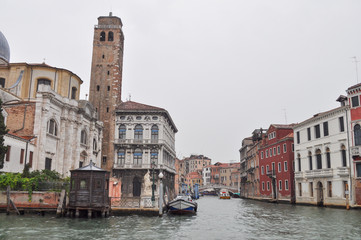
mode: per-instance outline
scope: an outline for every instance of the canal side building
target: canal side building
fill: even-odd
[[[294,124],[287,125],[275,124],[271,124],[267,131],[266,136],[263,140],[261,145],[259,148],[259,157],[260,179],[260,196],[261,198],[287,202],[294,202],[294,190],[293,183],[294,179],[293,164],[294,155],[293,150],[293,130]]]
[[[78,76],[69,70],[50,66],[44,63],[39,64],[19,63],[9,63],[9,55],[1,56],[0,67],[0,95],[3,102],[3,111],[6,116],[6,127],[13,133],[23,139],[28,139],[28,149],[22,148],[24,156],[23,164],[31,162],[30,171],[47,169],[56,171],[65,177],[70,175],[70,170],[80,167],[84,164],[88,164],[91,160],[99,166],[102,132],[102,123],[98,121],[96,111],[88,101],[79,99],[80,86],[83,82]],[[0,48],[8,47],[4,42],[6,38],[0,33]],[[0,49],[0,53],[6,52],[10,53],[10,49]],[[29,147],[30,143],[34,145]]]
[[[346,196],[345,191],[350,182],[349,168],[348,139],[346,126],[347,124],[347,112],[348,106],[345,105],[345,100],[343,99],[340,107],[324,112],[316,114],[312,117],[300,123],[294,127],[295,143],[295,179],[296,203],[303,204],[309,204],[323,206],[346,206]]]
[[[132,207],[149,207],[152,191],[149,184],[153,185],[153,172],[156,187],[155,192],[158,196],[159,182],[158,176],[161,171],[164,175],[163,182],[165,193],[172,197],[175,195],[174,184],[175,186],[175,161],[176,157],[175,148],[175,135],[178,131],[169,113],[164,109],[131,101],[121,102],[115,111],[115,121],[114,144],[113,175],[121,184],[121,197],[124,201],[128,200],[136,205]]]
[[[348,115],[349,122],[347,126],[342,126],[349,129],[349,141],[351,149],[350,170],[352,186],[350,186],[348,190],[350,194],[350,204],[355,207],[361,207],[361,84],[357,84],[352,86],[347,89],[347,103],[349,107],[349,117]]]

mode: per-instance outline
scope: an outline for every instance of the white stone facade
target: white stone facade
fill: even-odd
[[[144,169],[148,169],[153,168],[151,164],[154,159],[157,168],[161,168],[171,173],[175,173],[175,159],[176,155],[175,148],[175,133],[176,133],[169,123],[168,119],[163,114],[150,112],[151,113],[135,114],[124,113],[117,112],[116,121],[116,129],[114,137],[115,150],[114,169],[125,169],[123,168],[133,169],[137,168]],[[136,126],[141,126],[143,130],[141,139],[135,137]],[[125,137],[120,137],[119,130],[121,125],[125,126]],[[142,152],[139,152],[141,157],[139,161],[135,160],[136,152],[138,148]],[[153,129],[158,129],[158,138],[155,133],[154,131],[152,139],[152,127],[157,126]],[[121,156],[119,150],[124,150],[124,161]]]
[[[294,159],[295,177],[295,187],[296,203],[332,206],[346,206],[346,194],[345,196],[346,184],[350,185],[350,159],[349,152],[348,135],[346,127],[347,123],[347,106],[343,106],[323,113],[318,114],[294,127],[294,141],[295,155]]]
[[[96,166],[101,166],[101,157],[102,123],[97,120],[97,115],[91,104],[86,101],[79,101],[63,97],[51,90],[49,86],[45,85],[40,85],[36,98],[36,103],[34,127],[34,134],[37,138],[37,146],[35,150],[32,170],[41,170],[47,168],[54,170],[65,176],[70,176],[70,170],[78,168],[89,164],[91,159]]]
[[[211,168],[209,167],[204,167],[202,172],[203,184],[205,186],[210,185],[211,181]]]
[[[6,134],[4,137],[4,146],[11,146],[4,158],[4,167],[0,170],[4,172],[8,172],[21,173],[23,172],[25,163],[29,163],[30,160],[34,161],[33,154],[35,149],[34,140],[29,140],[10,134]],[[27,154],[26,152],[27,149]]]

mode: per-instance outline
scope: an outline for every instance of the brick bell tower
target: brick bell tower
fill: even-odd
[[[93,52],[92,59],[89,100],[96,109],[100,121],[102,121],[104,125],[103,131],[102,152],[102,168],[109,170],[112,170],[114,159],[114,147],[115,123],[115,108],[121,101],[122,79],[123,58],[124,36],[122,30],[122,23],[120,18],[113,16],[111,12],[108,16],[104,16],[98,17],[98,25],[94,26]]]

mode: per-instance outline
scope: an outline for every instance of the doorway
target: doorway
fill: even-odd
[[[141,183],[138,177],[134,177],[133,182],[133,197],[139,197],[141,194]]]
[[[317,185],[317,205],[319,206],[323,206],[324,204],[323,186],[324,185],[320,182],[318,182]]]

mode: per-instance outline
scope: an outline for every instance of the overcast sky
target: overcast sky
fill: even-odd
[[[119,0],[95,1],[65,0],[59,1],[41,0],[2,0],[0,4],[0,29],[8,40],[11,51],[10,62],[40,63],[44,61],[51,66],[70,70],[79,76],[84,82],[81,89],[81,98],[85,98],[89,88],[94,27],[99,16],[106,16],[111,12],[122,19],[125,42],[122,100],[126,100],[130,94],[133,101],[164,108],[169,111],[179,131],[176,135],[176,151],[179,158],[193,154],[204,154],[212,159],[212,163],[239,160],[239,150],[243,138],[248,137],[255,128],[268,128],[270,124],[298,123],[307,119],[316,113],[329,110],[340,105],[335,101],[350,86],[356,84],[356,67],[353,56],[361,60],[361,1],[305,0],[263,0]]]

